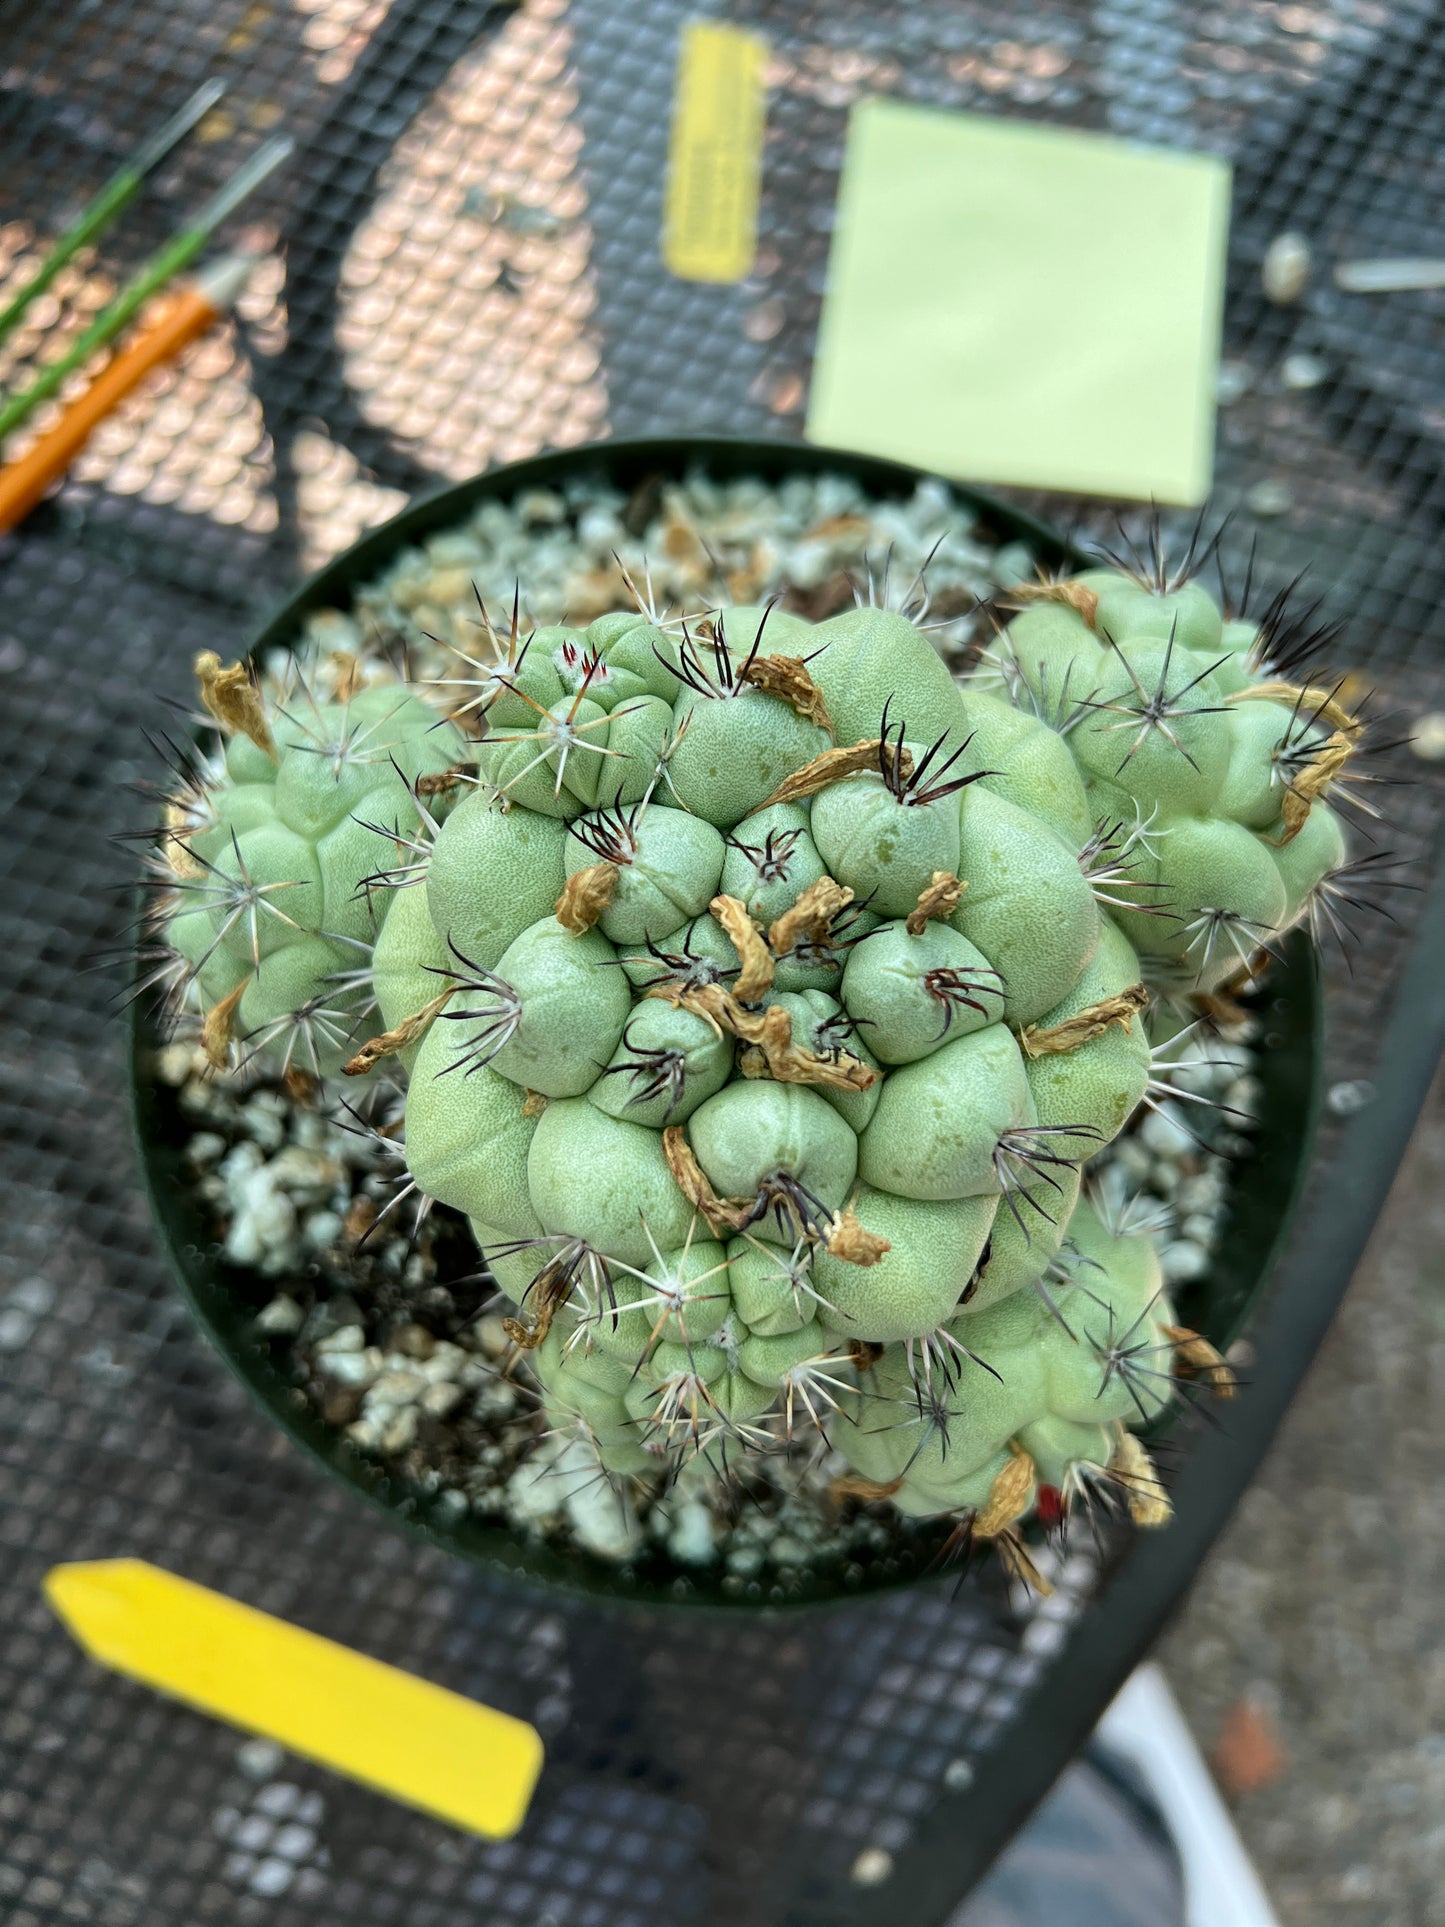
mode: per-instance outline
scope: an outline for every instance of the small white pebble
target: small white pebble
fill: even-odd
[[[1195,1281],[1206,1274],[1210,1264],[1209,1253],[1188,1239],[1166,1246],[1161,1255],[1161,1267],[1166,1281],[1172,1284]]]
[[[419,1373],[409,1370],[385,1370],[373,1382],[368,1401],[397,1407],[409,1405],[419,1398],[426,1386],[426,1381]]]
[[[257,1897],[266,1898],[279,1897],[287,1892],[293,1882],[296,1872],[294,1864],[284,1859],[268,1856],[258,1863],[248,1883],[249,1891]]]
[[[1158,1157],[1173,1160],[1183,1157],[1195,1148],[1194,1141],[1185,1125],[1178,1108],[1167,1099],[1147,1117],[1137,1134],[1144,1146]]]
[[[242,1818],[236,1826],[232,1835],[233,1844],[239,1849],[247,1851],[262,1851],[269,1845],[274,1831],[273,1825],[263,1812],[254,1812]]]
[[[429,1382],[449,1381],[458,1378],[469,1361],[468,1355],[462,1347],[448,1341],[438,1341],[427,1359],[415,1361],[414,1369]]]
[[[1283,386],[1295,390],[1307,390],[1318,386],[1328,377],[1329,365],[1319,356],[1306,353],[1295,353],[1286,357],[1281,365],[1280,373]]]
[[[1244,1118],[1252,1119],[1257,1115],[1261,1092],[1261,1086],[1256,1078],[1246,1075],[1229,1084],[1222,1094],[1222,1101],[1230,1109],[1242,1113]]]
[[[293,1783],[276,1780],[261,1788],[254,1798],[253,1805],[256,1811],[267,1815],[274,1819],[289,1819],[297,1813],[303,1797],[301,1789]]]
[[[506,1332],[502,1317],[495,1313],[481,1319],[477,1327],[477,1338],[480,1348],[487,1357],[497,1359],[505,1357],[511,1348],[511,1341]]]
[[[680,1563],[688,1565],[710,1564],[718,1555],[711,1512],[705,1504],[695,1498],[679,1505],[670,1523],[668,1543],[672,1556]]]
[[[953,1791],[961,1791],[972,1785],[975,1777],[974,1769],[968,1761],[961,1758],[956,1758],[949,1763],[944,1772],[943,1778],[945,1786]]]
[[[165,1046],[157,1052],[154,1062],[158,1080],[170,1087],[178,1088],[185,1084],[195,1067],[198,1054],[197,1047],[189,1043],[174,1043]]]
[[[285,1143],[288,1105],[275,1094],[268,1092],[259,1092],[242,1106],[242,1113],[250,1138],[266,1152],[278,1152]]]
[[[299,1331],[304,1321],[304,1314],[295,1300],[283,1294],[270,1301],[257,1316],[255,1322],[256,1329],[264,1334],[276,1336],[287,1336]]]
[[[1280,480],[1267,478],[1255,484],[1244,494],[1244,506],[1255,516],[1265,518],[1283,515],[1294,505],[1294,494],[1288,485]]]
[[[867,1887],[881,1885],[890,1878],[894,1870],[893,1856],[881,1847],[865,1848],[856,1858],[850,1871],[850,1878],[854,1884]]]
[[[620,520],[614,512],[604,507],[593,507],[585,510],[579,518],[577,526],[579,539],[585,545],[609,547],[621,540],[624,534]]]
[[[1127,1175],[1141,1182],[1148,1177],[1152,1164],[1149,1150],[1131,1136],[1117,1145],[1117,1162]]]
[[[7,1306],[0,1310],[0,1351],[19,1351],[28,1343],[34,1332],[36,1320],[21,1307]]]
[[[365,1347],[365,1333],[361,1324],[348,1324],[340,1327],[318,1341],[315,1349],[318,1355],[326,1355],[361,1352]]]
[[[557,1475],[557,1454],[544,1449],[532,1454],[512,1475],[507,1484],[506,1491],[509,1512],[521,1523],[547,1523],[559,1517],[563,1509],[566,1481]]]
[[[579,1542],[597,1557],[620,1563],[634,1556],[641,1547],[643,1535],[627,1493],[617,1491],[609,1481],[598,1476],[597,1462],[584,1446],[568,1447],[571,1457],[565,1473],[566,1492],[565,1509],[573,1531]]]
[[[1216,398],[1220,407],[1229,407],[1241,399],[1253,386],[1253,372],[1246,363],[1236,360],[1225,360],[1220,363],[1216,376]]]
[[[312,1250],[325,1250],[334,1245],[341,1236],[344,1228],[344,1221],[339,1213],[329,1210],[314,1212],[304,1221],[303,1234],[306,1243]]]
[[[1346,1116],[1353,1115],[1367,1106],[1374,1098],[1374,1086],[1367,1080],[1346,1080],[1335,1084],[1329,1089],[1326,1100],[1328,1108],[1337,1115]]]
[[[1266,298],[1278,305],[1291,305],[1299,299],[1308,281],[1312,263],[1311,249],[1307,240],[1299,233],[1287,232],[1275,236],[1267,249],[1261,266],[1261,279]]]
[[[1210,1164],[1199,1174],[1185,1180],[1180,1184],[1177,1195],[1179,1207],[1186,1212],[1203,1212],[1219,1203],[1224,1193],[1223,1173],[1217,1164]]]
[[[452,1413],[465,1397],[464,1389],[454,1382],[438,1381],[427,1385],[419,1400],[420,1408],[431,1416],[444,1419]]]
[[[345,1428],[347,1439],[361,1450],[374,1450],[379,1447],[381,1439],[381,1429],[375,1419],[369,1417],[356,1420]]]
[[[1414,754],[1422,760],[1433,762],[1445,760],[1445,712],[1432,712],[1419,717],[1415,724],[1409,740],[1409,746]]]
[[[379,1443],[382,1452],[395,1453],[407,1450],[415,1441],[418,1425],[418,1415],[415,1407],[409,1406],[399,1411],[382,1432]]]
[[[489,1376],[478,1389],[475,1401],[475,1408],[479,1417],[502,1419],[512,1415],[518,1402],[517,1395],[512,1386],[495,1376]]]
[[[788,560],[787,569],[789,580],[796,586],[803,589],[815,588],[825,581],[832,571],[834,550],[827,541],[819,539],[798,543]]]
[[[562,497],[549,490],[536,489],[522,494],[515,503],[516,514],[525,525],[562,523],[566,516],[566,504]]]
[[[343,1176],[339,1162],[314,1150],[308,1150],[296,1145],[289,1145],[272,1158],[266,1169],[272,1186],[287,1189],[329,1191]]]
[[[316,1835],[313,1829],[297,1821],[292,1821],[277,1829],[271,1844],[273,1853],[297,1862],[310,1854],[316,1843]]]
[[[198,1132],[189,1139],[185,1152],[187,1160],[199,1168],[214,1164],[224,1156],[227,1147],[225,1138],[215,1132]]]
[[[273,1741],[258,1737],[248,1740],[238,1749],[235,1757],[238,1768],[249,1778],[259,1781],[271,1780],[284,1764],[285,1756],[283,1749]]]
[[[228,1151],[221,1163],[220,1174],[227,1184],[239,1186],[244,1178],[260,1169],[264,1161],[260,1148],[248,1139],[237,1144]]]
[[[316,1362],[317,1368],[339,1385],[361,1388],[369,1387],[378,1376],[382,1368],[381,1354],[377,1348],[371,1347],[360,1352],[335,1353],[318,1356]]]
[[[1428,290],[1445,287],[1445,258],[1393,257],[1342,262],[1334,269],[1334,283],[1345,292],[1388,293]]]
[[[31,1275],[17,1282],[6,1299],[7,1307],[20,1310],[37,1319],[45,1316],[53,1309],[56,1299],[55,1287],[45,1278],[39,1275]]]

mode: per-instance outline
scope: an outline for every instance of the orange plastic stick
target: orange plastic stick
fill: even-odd
[[[10,531],[26,516],[64,474],[93,431],[150,372],[178,355],[188,344],[209,329],[222,313],[208,287],[190,282],[168,300],[130,343],[118,352],[81,396],[67,408],[60,421],[17,460],[0,470],[0,535]]]

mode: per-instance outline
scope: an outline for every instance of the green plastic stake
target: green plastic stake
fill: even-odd
[[[203,84],[176,114],[151,136],[110,178],[61,237],[31,280],[22,288],[0,314],[0,343],[8,338],[25,309],[47,289],[65,265],[109,227],[135,195],[147,174],[182,140],[225,92],[225,82],[214,78]]]
[[[263,145],[223,188],[204,206],[194,220],[156,252],[60,358],[45,369],[31,385],[0,407],[0,438],[9,434],[41,404],[55,394],[98,348],[110,343],[130,322],[147,301],[197,257],[215,229],[261,181],[288,157],[295,143],[285,135]]]

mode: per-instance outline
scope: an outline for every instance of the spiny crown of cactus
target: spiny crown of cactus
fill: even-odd
[[[175,1016],[199,1000],[207,1055],[218,1070],[229,1062],[234,1039],[244,1039],[245,1053],[320,1080],[337,1074],[352,1051],[355,1028],[374,1006],[371,950],[392,895],[367,888],[392,833],[411,838],[428,774],[448,769],[463,746],[459,732],[392,677],[367,683],[356,660],[331,664],[329,701],[293,671],[263,697],[245,670],[205,652],[195,660],[202,701],[222,733],[223,748],[215,757],[182,754],[176,787],[167,799],[160,852],[152,867],[160,892],[152,910],[160,942],[149,955],[149,978]]]
[[[1157,555],[1025,587],[974,677],[960,687],[909,613],[867,605],[813,626],[770,605],[664,622],[649,608],[603,616],[584,630],[491,628],[444,682],[411,692],[372,667],[330,665],[331,695],[261,691],[240,671],[201,664],[205,699],[227,736],[223,762],[196,764],[168,809],[161,983],[203,1007],[205,1041],[324,1077],[352,1052],[374,995],[384,1029],[343,1066],[358,1075],[383,1061],[406,1072],[405,1153],[417,1188],[468,1216],[541,1381],[551,1424],[585,1439],[609,1475],[665,1473],[691,1452],[721,1464],[817,1424],[856,1470],[851,1489],[917,1515],[948,1514],[1022,1558],[1017,1522],[1103,1485],[1121,1488],[1141,1523],[1168,1515],[1146,1452],[1129,1430],[1158,1416],[1182,1374],[1227,1395],[1230,1373],[1207,1342],[1177,1324],[1147,1227],[1080,1197],[1086,1165],[1163,1086],[1145,1026],[1150,997],[1223,999],[1293,923],[1323,913],[1349,867],[1332,797],[1347,796],[1362,727],[1331,686],[1297,679],[1316,632],[1274,603],[1259,622],[1225,615],[1188,569],[1172,576]]]

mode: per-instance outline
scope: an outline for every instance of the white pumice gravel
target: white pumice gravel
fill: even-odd
[[[682,1572],[722,1568],[724,1590],[746,1598],[785,1596],[789,1580],[819,1562],[844,1563],[845,1578],[900,1547],[899,1525],[865,1510],[841,1515],[826,1494],[845,1465],[835,1453],[797,1449],[758,1461],[748,1503],[735,1504],[700,1463],[663,1494],[620,1494],[601,1478],[578,1440],[543,1436],[531,1370],[514,1349],[457,1222],[439,1210],[418,1229],[403,1207],[368,1229],[391,1196],[395,1167],[325,1094],[314,1108],[280,1087],[213,1079],[193,1043],[175,1042],[156,1053],[156,1070],[191,1127],[186,1154],[228,1260],[255,1307],[254,1327],[282,1367],[361,1455],[390,1463],[454,1522],[467,1515],[622,1566],[657,1548]],[[508,619],[519,578],[531,622],[582,621],[627,601],[613,550],[641,584],[647,563],[657,604],[694,609],[721,596],[715,556],[732,600],[760,600],[776,587],[814,618],[853,602],[848,577],[888,574],[902,590],[937,545],[928,569],[935,646],[959,668],[976,641],[977,601],[1033,572],[1026,545],[991,546],[941,483],[924,483],[906,502],[871,501],[850,478],[826,473],[771,486],[751,478],[721,483],[699,475],[655,491],[649,502],[583,484],[480,505],[466,526],[402,551],[348,613],[321,609],[307,618],[304,640],[326,653],[379,634],[404,644],[420,677],[456,673],[447,641],[469,650],[479,634],[474,586],[497,621]],[[1205,1275],[1228,1212],[1229,1168],[1198,1141],[1242,1147],[1259,1101],[1253,1017],[1219,1037],[1180,1036],[1168,1053],[1173,1096],[1089,1165],[1091,1184],[1158,1217],[1165,1276],[1182,1287]],[[15,1292],[0,1305],[0,1349],[26,1343],[42,1313]],[[263,1882],[296,1865],[273,1854],[250,1876]],[[1192,1098],[1227,1102],[1246,1116],[1228,1119]],[[1350,1109],[1354,1088],[1336,1087],[1331,1103]]]

